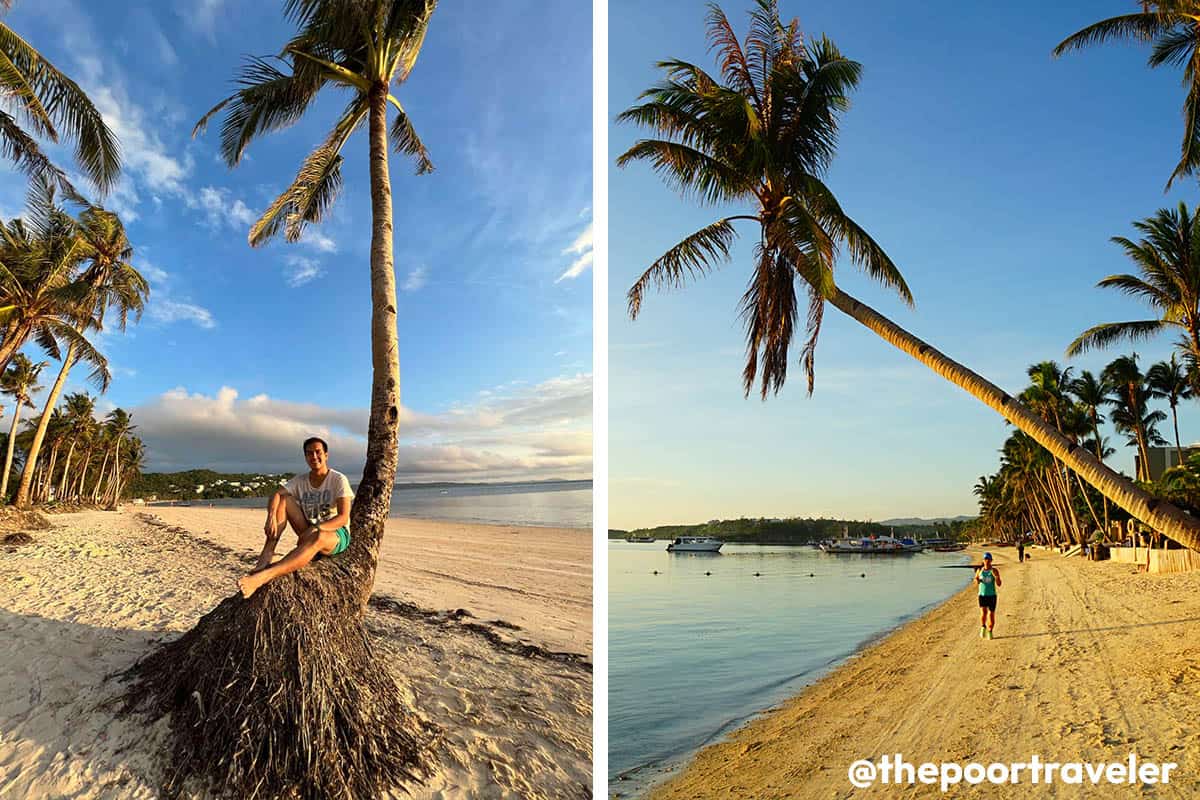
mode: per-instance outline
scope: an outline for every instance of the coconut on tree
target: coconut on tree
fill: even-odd
[[[363,624],[397,469],[400,389],[389,148],[413,159],[418,174],[433,170],[427,151],[394,90],[410,77],[422,46],[436,0],[378,0],[369,3],[334,0],[287,0],[283,8],[298,30],[274,58],[249,58],[238,75],[238,90],[212,108],[196,126],[198,134],[213,117],[223,113],[220,141],[221,156],[232,167],[238,165],[252,140],[298,122],[318,97],[336,93],[347,100],[326,136],[304,160],[295,178],[250,228],[249,243],[259,247],[281,233],[288,242],[300,240],[306,225],[324,220],[342,186],[341,167],[354,133],[366,129],[358,155],[368,162],[372,220],[370,254],[372,383],[365,466],[351,509],[352,542],[344,553],[275,579],[247,600],[238,595],[223,602],[187,634],[150,655],[134,669],[129,702],[170,716],[179,780],[193,778],[233,797],[257,794],[344,797],[379,797],[421,773],[428,736],[421,723],[406,707],[391,675],[372,657]],[[273,686],[272,702],[265,702],[261,686]],[[264,742],[286,743],[268,753]]]
[[[840,256],[910,304],[912,299],[905,280],[882,248],[844,211],[824,181],[836,151],[839,117],[847,109],[849,92],[858,84],[862,66],[844,56],[827,37],[801,37],[798,22],[782,23],[776,0],[757,0],[744,45],[719,7],[712,6],[707,20],[709,40],[720,61],[717,76],[681,59],[659,62],[664,78],[641,94],[639,103],[618,115],[618,120],[649,128],[655,137],[638,141],[616,160],[620,167],[646,161],[672,188],[705,205],[745,203],[747,213],[723,217],[690,235],[651,264],[628,292],[628,313],[636,319],[649,288],[678,288],[730,259],[738,224],[747,222],[756,241],[748,285],[741,302],[748,347],[742,383],[747,394],[758,383],[763,397],[783,386],[800,310],[797,286],[807,295],[806,330],[800,358],[812,390],[816,343],[826,305],[833,306],[994,409],[1110,499],[1151,526],[1193,549],[1200,549],[1200,521],[1153,496],[1104,465],[1016,399],[843,291],[834,277]]]

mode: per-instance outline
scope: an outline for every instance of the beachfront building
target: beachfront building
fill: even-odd
[[[1168,468],[1178,465],[1178,456],[1175,447],[1155,447],[1148,447],[1148,454],[1149,476],[1152,481],[1157,481]],[[1193,455],[1200,453],[1200,444],[1182,448],[1185,461]],[[1140,472],[1140,455],[1135,455],[1135,472]]]

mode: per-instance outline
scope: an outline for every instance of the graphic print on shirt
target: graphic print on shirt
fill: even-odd
[[[324,521],[335,516],[332,500],[332,492],[330,489],[318,490],[304,490],[299,500],[308,520],[315,523]]]

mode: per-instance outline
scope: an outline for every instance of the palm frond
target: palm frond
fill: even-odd
[[[710,3],[706,20],[710,45],[710,50],[716,50],[720,59],[721,70],[727,84],[736,91],[760,103],[761,99],[758,94],[744,53],[738,39],[722,9],[714,3]]]
[[[43,151],[37,141],[27,134],[12,116],[0,110],[0,154],[14,163],[18,170],[35,180],[48,178],[65,187],[71,185],[65,173],[53,164]]]
[[[216,105],[199,120],[193,130],[193,136],[202,133],[213,116],[224,110],[226,114],[221,129],[221,156],[230,167],[237,166],[251,141],[258,136],[293,124],[301,117],[323,84],[319,76],[287,74],[270,61],[259,57],[248,57],[243,64],[235,81],[243,87]]]
[[[832,192],[824,183],[814,176],[806,176],[803,181],[804,196],[813,208],[822,226],[836,240],[844,242],[852,261],[869,276],[883,285],[896,291],[908,306],[913,307],[914,299],[905,280],[894,263],[878,243],[863,229],[845,214]]]
[[[253,225],[249,233],[249,242],[254,248],[263,244],[284,229],[286,240],[293,242],[300,240],[306,223],[319,222],[324,218],[340,190],[342,183],[340,168],[343,159],[339,152],[349,137],[365,117],[367,110],[366,97],[355,96],[325,141],[306,158],[292,184],[284,190]]]
[[[90,99],[75,82],[57,69],[4,23],[0,23],[0,49],[18,70],[27,76],[31,87],[61,136],[74,142],[76,159],[86,175],[101,193],[109,191],[118,180],[120,169],[120,149],[115,137]]]
[[[659,258],[644,272],[627,293],[628,313],[633,320],[637,318],[647,288],[652,285],[659,290],[681,288],[688,279],[704,276],[712,272],[718,262],[727,261],[736,233],[731,223],[732,218],[722,218],[687,237]]]
[[[423,143],[418,136],[409,117],[397,101],[389,95],[389,99],[396,108],[397,112],[390,128],[390,137],[392,145],[396,152],[412,156],[416,163],[416,174],[420,175],[429,173],[434,170],[434,166]]]
[[[634,161],[641,160],[649,161],[653,169],[672,187],[685,196],[690,195],[703,202],[713,204],[735,199],[745,194],[747,189],[739,171],[729,164],[691,147],[676,142],[655,139],[638,141],[617,159],[617,165],[623,167]]]
[[[1130,296],[1143,299],[1153,306],[1162,309],[1169,308],[1177,300],[1168,292],[1166,287],[1156,286],[1137,276],[1129,274],[1117,274],[1108,276],[1097,283],[1099,288],[1114,288]]]
[[[745,325],[747,358],[743,373],[743,392],[748,396],[758,378],[763,401],[770,392],[778,393],[786,381],[788,362],[788,353],[798,314],[795,286],[795,266],[775,250],[760,244],[756,248],[756,268],[751,276],[748,287],[741,300],[741,316]]]
[[[1093,349],[1102,349],[1116,342],[1124,340],[1133,342],[1149,338],[1159,333],[1169,324],[1161,320],[1144,320],[1127,322],[1105,323],[1094,326],[1085,331],[1067,347],[1066,356],[1070,358]]]
[[[1189,90],[1184,102],[1183,113],[1185,123],[1181,149],[1181,158],[1168,180],[1166,190],[1170,189],[1174,181],[1178,178],[1194,174],[1200,167],[1200,80],[1200,76],[1195,76],[1188,82]],[[1192,73],[1190,66],[1188,72]]]
[[[1167,33],[1177,24],[1183,20],[1177,15],[1153,13],[1136,13],[1109,18],[1090,25],[1073,34],[1058,44],[1052,51],[1052,55],[1057,58],[1070,51],[1119,39],[1139,41],[1151,41],[1156,37]]]
[[[1192,27],[1180,27],[1162,33],[1155,42],[1148,64],[1153,68],[1166,64],[1178,67],[1186,65],[1193,57],[1197,43],[1195,31]]]

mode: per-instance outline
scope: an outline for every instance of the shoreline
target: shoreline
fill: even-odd
[[[387,520],[403,520],[415,522],[449,523],[488,527],[516,527],[552,530],[564,530],[588,534],[592,533],[592,527],[532,521],[515,521],[510,519],[488,518],[472,518],[455,516],[399,515],[388,514]],[[225,498],[221,500],[192,502],[188,501],[157,501],[142,504],[122,503],[122,509],[148,510],[170,508],[185,508],[215,510],[257,510],[261,507],[265,509],[266,498],[253,498],[263,502],[259,504],[230,504],[226,502],[232,498]]]
[[[685,767],[640,795],[655,800],[851,795],[847,769],[854,760],[901,753],[908,762],[1023,762],[1035,753],[1047,761],[1122,762],[1134,751],[1140,759],[1180,764],[1170,784],[1154,787],[1162,797],[1191,797],[1200,787],[1200,646],[1188,642],[1187,631],[1200,617],[1200,572],[1159,575],[1138,574],[1126,564],[1068,559],[1045,549],[1031,549],[1032,561],[1018,566],[1012,548],[995,550],[1003,578],[994,640],[979,640],[974,587],[969,585],[859,652],[796,695],[695,754]],[[875,796],[919,796],[924,786],[878,786],[864,791]],[[1022,790],[985,783],[971,788],[974,797],[1007,797]],[[1128,788],[1102,784],[1079,787],[1084,797],[1127,795]],[[997,723],[980,723],[980,709]],[[983,550],[971,547],[966,553],[976,559]]]
[[[660,762],[632,767],[608,779],[608,797],[624,800],[646,800],[657,797],[658,791],[664,786],[687,772],[698,755],[706,749],[722,745],[754,722],[774,713],[803,695],[813,687],[850,665],[859,657],[938,609],[972,587],[968,585],[915,610],[890,627],[868,636],[847,651],[832,657],[823,665],[797,680],[803,681],[791,694],[769,705],[732,718],[716,730],[698,745]],[[631,780],[632,792],[621,791],[621,781]],[[644,770],[653,770],[657,773],[652,777],[640,773]]]

